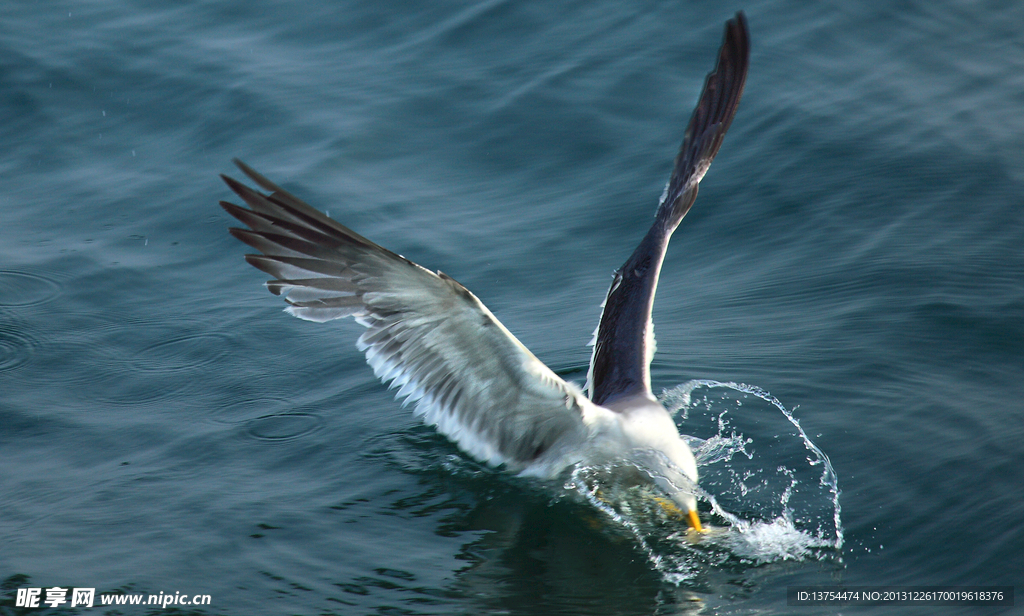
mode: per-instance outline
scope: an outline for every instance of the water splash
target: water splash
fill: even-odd
[[[829,457],[814,443],[790,410],[768,392],[755,386],[730,382],[724,383],[711,380],[694,380],[662,393],[662,402],[670,412],[687,420],[689,412],[700,407],[716,415],[717,433],[696,447],[695,454],[703,477],[708,475],[708,468],[722,462],[729,462],[735,453],[742,453],[751,464],[742,464],[744,481],[761,475],[761,485],[780,483],[784,486],[777,499],[781,509],[772,519],[773,523],[790,515],[789,523],[812,533],[820,546],[840,550],[843,544],[838,479]],[[730,405],[728,394],[714,400],[706,395],[699,401],[694,400],[694,392],[701,389],[736,392],[758,398],[777,410],[790,426],[788,434],[777,417],[771,417],[757,409],[740,419],[739,411],[744,405],[743,399],[734,399]],[[738,436],[733,430],[727,438],[723,434],[735,426],[728,418],[730,414],[736,416],[744,432],[755,436],[746,438]],[[802,464],[793,446],[797,443],[806,451]],[[765,449],[764,455],[756,457],[748,445]],[[749,490],[748,483],[739,482],[741,492],[745,497]],[[760,467],[774,465],[775,482],[768,477],[772,472]],[[816,468],[819,472],[817,482],[810,481]],[[689,420],[687,428],[697,422]]]
[[[834,558],[843,545],[838,481],[828,456],[811,440],[791,411],[769,393],[755,386],[696,379],[662,393],[661,402],[677,417],[683,431],[705,436],[687,437],[697,459],[701,480],[695,490],[710,531],[696,540],[656,488],[624,464],[577,467],[565,484],[613,520],[614,526],[631,535],[650,562],[666,581],[676,584],[695,579],[708,567],[736,567],[757,566],[772,562]]]
[[[689,548],[678,530],[681,519],[673,519],[665,505],[667,501],[649,482],[643,481],[635,468],[624,464],[609,463],[598,466],[580,466],[574,469],[565,484],[566,488],[583,496],[592,506],[606,514],[614,523],[614,528],[631,536],[640,550],[647,558],[653,568],[661,573],[664,580],[677,585],[694,578],[698,575],[703,559],[700,554]]]

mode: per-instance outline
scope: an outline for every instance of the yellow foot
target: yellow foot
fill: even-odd
[[[682,510],[671,500],[658,496],[651,497],[657,502],[668,515],[679,520],[685,519],[686,517]]]

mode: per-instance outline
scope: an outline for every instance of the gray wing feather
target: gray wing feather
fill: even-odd
[[[220,205],[250,229],[231,229],[231,234],[263,254],[245,256],[249,263],[275,278],[267,283],[268,290],[288,301],[288,312],[303,319],[321,322],[350,316],[367,328],[357,342],[377,376],[398,390],[397,396],[415,404],[418,413],[473,456],[489,463],[523,467],[558,443],[573,444],[585,438],[579,389],[561,379],[525,348],[470,291],[446,275],[429,271],[349,230],[280,188],[238,161],[239,168],[255,183],[273,194],[265,195],[225,176],[224,181],[251,209],[224,202]]]

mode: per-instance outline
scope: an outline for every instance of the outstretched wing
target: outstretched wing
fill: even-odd
[[[715,70],[708,74],[698,103],[692,115],[668,185],[652,227],[628,260],[614,275],[595,338],[588,383],[592,402],[603,405],[625,396],[651,395],[649,366],[655,349],[651,313],[660,270],[670,237],[695,200],[699,183],[719,149],[734,116],[743,90],[749,63],[749,37],[745,16],[741,12],[727,22]]]
[[[562,380],[525,348],[470,291],[449,277],[429,271],[349,230],[280,188],[237,160],[236,164],[253,182],[273,194],[265,195],[223,175],[224,181],[251,209],[221,201],[223,209],[250,228],[229,230],[235,237],[260,251],[262,255],[246,255],[247,262],[275,278],[266,283],[272,293],[285,297],[288,313],[317,323],[350,316],[367,328],[357,341],[377,376],[398,390],[397,396],[416,403],[417,412],[474,457],[486,462],[523,467],[560,441],[569,445],[585,438],[581,404],[588,404],[578,389]]]

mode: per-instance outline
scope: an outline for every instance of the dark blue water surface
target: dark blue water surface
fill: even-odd
[[[111,2],[7,2],[0,15],[0,611],[13,614],[17,588],[94,587],[99,592],[209,594],[212,603],[179,614],[667,614],[1010,613],[1016,608],[799,607],[786,605],[786,587],[809,584],[1021,585],[1024,572],[1024,8],[1021,2],[752,0],[745,4],[678,2]],[[541,359],[569,380],[585,379],[590,340],[611,275],[646,231],[726,19],[741,8],[747,12],[754,46],[740,112],[667,256],[654,316],[659,350],[651,369],[656,390],[678,409],[681,431],[701,439],[702,515],[719,533],[693,546],[650,496],[625,487],[614,501],[603,468],[577,468],[561,482],[539,483],[477,464],[394,401],[352,345],[361,328],[347,321],[319,325],[290,318],[246,262],[217,201],[232,196],[218,178],[239,157],[363,235],[466,284]],[[123,606],[121,614],[174,613],[160,608]]]

